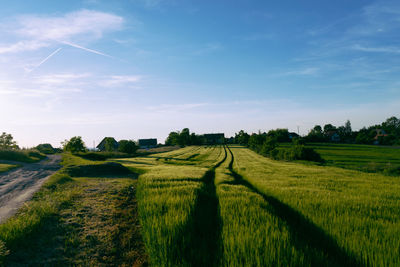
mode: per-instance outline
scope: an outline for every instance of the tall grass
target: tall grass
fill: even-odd
[[[0,150],[0,160],[5,160],[21,162],[29,163],[36,162],[42,159],[46,158],[46,155],[39,152],[40,151],[34,150]]]
[[[232,150],[235,157],[233,168],[252,187],[263,196],[274,209],[277,217],[284,223],[290,226],[292,234],[296,240],[296,233],[307,232],[311,245],[321,239],[326,248],[322,251],[325,255],[336,254],[361,265],[382,266],[399,266],[400,230],[400,182],[399,178],[360,172],[331,167],[308,166],[292,163],[277,162],[261,157],[253,152],[240,147],[233,147]]]
[[[201,214],[208,214],[208,209],[204,210],[204,203],[209,203],[202,193],[208,191],[204,186],[204,182],[207,171],[212,165],[186,165],[196,163],[196,158],[212,152],[213,162],[205,161],[209,164],[216,164],[222,155],[215,150],[221,152],[222,148],[189,147],[179,150],[142,158],[127,159],[124,165],[144,169],[145,173],[140,176],[138,192],[139,210],[140,217],[143,228],[143,236],[152,266],[194,266],[193,264],[206,261],[213,258],[208,246],[203,245],[208,243],[209,238],[204,236],[202,231],[194,218],[199,218]],[[203,164],[206,162],[202,160],[198,162]],[[215,229],[207,229],[211,232]]]

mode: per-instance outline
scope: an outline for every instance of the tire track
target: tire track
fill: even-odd
[[[308,219],[302,214],[290,206],[282,202],[278,199],[270,195],[265,194],[259,190],[233,169],[234,160],[234,155],[229,147],[227,148],[231,156],[231,160],[228,167],[232,177],[234,178],[234,182],[228,182],[227,184],[243,185],[255,193],[259,195],[268,203],[271,208],[270,212],[281,220],[287,224],[291,239],[291,243],[301,251],[307,247],[311,247],[317,251],[319,251],[326,255],[329,261],[325,263],[326,265],[351,266],[368,266],[368,264],[359,261],[355,256],[350,254],[344,249],[340,247],[335,239]],[[314,262],[311,258],[311,266],[319,266],[321,262]]]
[[[195,204],[193,210],[190,215],[177,241],[178,244],[176,250],[172,252],[171,256],[174,257],[182,258],[187,265],[192,266],[219,266],[220,260],[222,253],[222,219],[220,213],[219,201],[217,196],[215,182],[215,170],[219,167],[226,161],[227,157],[226,147],[222,146],[225,154],[222,160],[221,160],[207,171],[202,178],[202,187],[198,190]]]

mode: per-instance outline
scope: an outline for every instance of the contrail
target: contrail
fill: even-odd
[[[107,57],[111,58],[116,59],[116,58],[112,56],[98,51],[81,46],[76,44],[64,41],[60,41],[61,43],[77,48],[93,53]]]
[[[35,70],[43,64],[52,57],[59,52],[62,48],[61,47],[57,49],[49,55],[44,59],[37,65],[32,69],[27,71],[29,72],[27,73],[30,73]]]

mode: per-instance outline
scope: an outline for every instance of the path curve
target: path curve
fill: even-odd
[[[15,214],[20,207],[27,201],[30,200],[33,195],[50,176],[60,168],[61,155],[49,155],[48,158],[37,163],[25,164],[20,168],[1,174],[0,175],[0,224],[8,218]]]

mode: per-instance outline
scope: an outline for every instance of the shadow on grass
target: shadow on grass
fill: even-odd
[[[292,244],[301,251],[307,252],[307,248],[311,248],[322,253],[327,261],[328,262],[322,262],[312,255],[306,255],[310,265],[315,266],[369,266],[365,263],[360,261],[353,255],[352,255],[338,245],[337,241],[322,229],[320,228],[302,214],[273,196],[267,195],[261,192],[241,176],[233,170],[234,156],[231,150],[228,148],[229,151],[232,157],[228,168],[231,172],[231,176],[234,178],[234,182],[227,182],[227,184],[239,184],[245,186],[251,190],[264,198],[271,208],[270,212],[281,220],[287,224]]]
[[[222,253],[222,239],[221,235],[222,229],[222,219],[220,214],[219,201],[216,192],[216,187],[214,182],[215,178],[215,170],[226,160],[227,154],[225,149],[225,157],[213,167],[205,173],[201,180],[203,183],[202,187],[198,190],[197,195],[196,202],[187,222],[182,228],[181,232],[176,238],[175,242],[176,246],[170,249],[170,261],[172,265],[195,266],[219,266]]]

